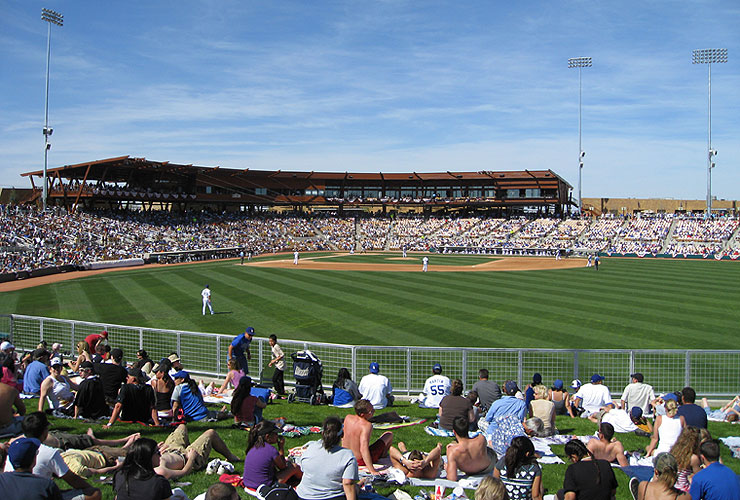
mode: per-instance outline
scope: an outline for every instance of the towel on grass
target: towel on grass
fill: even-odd
[[[387,430],[416,425],[422,424],[428,420],[426,419],[419,419],[411,421],[398,423],[373,423],[373,429],[382,430]]]
[[[740,437],[736,437],[730,436],[732,437],[725,437],[719,438],[731,451],[733,458],[740,458]]]
[[[439,437],[449,437],[453,439],[454,435],[453,431],[427,426],[424,431],[428,434]],[[481,433],[478,431],[469,432],[469,436],[471,439],[475,437]]]

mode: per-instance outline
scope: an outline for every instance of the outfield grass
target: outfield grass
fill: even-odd
[[[284,338],[357,344],[492,347],[737,349],[740,291],[740,264],[729,261],[603,259],[600,271],[585,267],[567,270],[454,273],[322,271],[264,268],[238,265],[238,260],[148,269],[130,269],[0,294],[0,313],[15,313],[160,328],[233,334],[252,324],[262,336],[275,333]],[[214,309],[225,314],[202,316],[200,291],[207,282],[212,287]],[[488,257],[434,255],[434,265],[476,263]],[[371,254],[341,257],[347,259],[409,263]]]
[[[283,400],[274,402],[267,407],[263,416],[269,419],[285,417],[289,423],[302,426],[319,425],[327,415],[338,415],[341,419],[352,410],[295,403],[290,404]],[[188,423],[188,429],[193,439],[208,428],[215,428],[233,452],[243,460],[247,435],[245,431],[230,428],[230,420],[216,423]],[[440,441],[445,447],[453,439],[430,436],[424,432],[424,424],[392,430],[395,444],[403,440],[408,447],[429,451]],[[98,424],[92,425],[97,437],[110,439],[123,437],[134,432],[140,432],[145,436],[162,442],[170,429],[146,427],[136,424],[117,423],[110,429],[104,429]],[[550,494],[562,487],[565,471],[568,464],[561,445],[551,447],[567,464],[543,465],[543,484]],[[555,423],[562,434],[589,435],[595,432],[597,425],[586,420],[558,416]],[[198,472],[187,476],[176,482],[188,482],[193,484],[182,487],[191,499],[206,490],[209,485],[217,481],[217,477]],[[401,402],[394,410],[401,415],[407,415],[413,418],[426,418],[432,421],[435,417],[435,410],[421,409],[416,406]],[[72,420],[52,419],[52,429],[68,432],[84,432],[90,424]],[[631,434],[617,434],[627,451],[644,450],[650,440]],[[736,427],[730,424],[709,422],[709,430],[715,438],[734,435]],[[631,500],[628,488],[628,477],[620,470],[614,469],[619,484],[617,499]],[[740,460],[732,458],[728,449],[722,445],[722,461],[736,472],[740,472]],[[286,439],[286,450],[319,438],[317,434]],[[91,481],[102,488],[105,499],[113,499],[112,487]],[[406,486],[402,488],[413,496],[420,489]],[[396,488],[383,488],[378,491],[386,496]],[[235,464],[237,474],[243,471],[243,463]],[[378,438],[382,431],[373,431],[373,438]],[[210,458],[224,458],[214,452]],[[242,498],[251,498],[242,492]],[[472,490],[467,494],[472,498]]]

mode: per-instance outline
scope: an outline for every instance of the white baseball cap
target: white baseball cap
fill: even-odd
[[[53,359],[52,357],[50,364],[51,366],[62,365],[62,359],[58,357],[54,357]]]
[[[3,341],[0,345],[0,350],[4,351],[10,349],[14,349],[15,347],[13,344],[8,341]]]

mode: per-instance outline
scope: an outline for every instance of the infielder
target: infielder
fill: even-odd
[[[213,315],[214,313],[211,302],[211,292],[207,283],[201,293],[203,302],[202,313],[204,316],[206,313],[206,308],[210,309],[210,314]]]
[[[422,272],[427,272],[428,270],[428,260],[429,260],[427,256],[424,256],[422,260],[423,264]]]
[[[406,258],[407,256],[407,252],[406,245],[403,245],[402,248],[402,254],[403,258]]]
[[[294,251],[294,259],[293,261],[294,265],[298,265],[299,257],[299,253],[298,251]]]

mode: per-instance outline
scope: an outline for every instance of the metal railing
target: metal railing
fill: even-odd
[[[380,364],[381,373],[389,378],[397,394],[414,395],[421,390],[435,363],[442,364],[445,376],[462,379],[466,388],[471,388],[477,378],[479,368],[489,369],[489,379],[499,382],[510,379],[515,380],[522,387],[528,383],[535,372],[542,374],[544,383],[549,385],[558,377],[568,385],[576,377],[586,383],[595,372],[603,376],[615,397],[619,397],[631,374],[639,371],[658,393],[678,390],[690,385],[702,396],[732,396],[740,393],[740,350],[702,350],[576,349],[456,348],[409,346],[358,346],[282,339],[278,341],[286,354],[286,383],[292,381],[291,351],[310,349],[322,360],[324,371],[323,385],[330,386],[340,368],[348,368],[357,381],[367,372],[369,364],[374,361]],[[223,376],[227,371],[226,359],[228,346],[235,335],[159,329],[21,315],[0,315],[0,336],[8,335],[19,350],[33,350],[41,340],[64,343],[64,350],[74,356],[76,343],[92,333],[108,330],[111,345],[122,348],[128,361],[134,361],[136,350],[144,348],[155,361],[174,352],[178,353],[186,370],[205,376]],[[252,376],[256,379],[271,357],[268,339],[255,337],[252,343]]]

